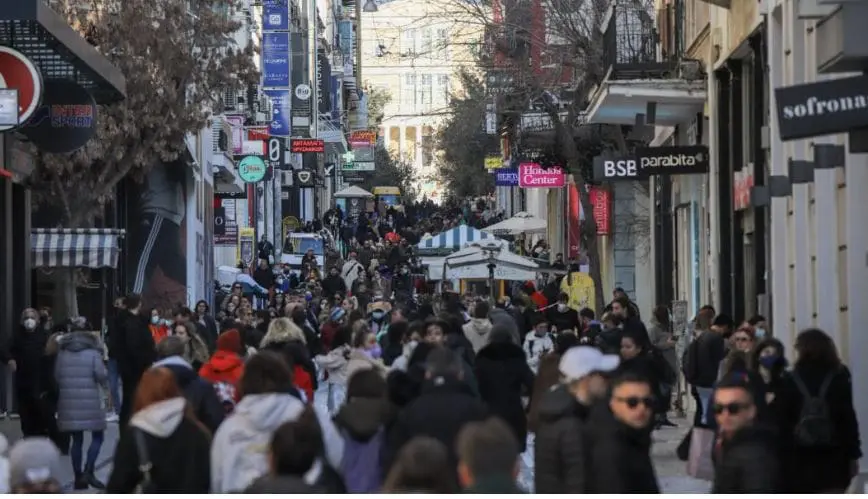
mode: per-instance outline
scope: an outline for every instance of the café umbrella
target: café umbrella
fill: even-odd
[[[543,219],[536,217],[526,212],[519,212],[512,217],[490,226],[483,229],[487,232],[498,234],[502,234],[515,235],[525,233],[539,233],[546,232],[547,228],[547,221]]]

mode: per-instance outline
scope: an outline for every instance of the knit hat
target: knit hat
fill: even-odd
[[[45,482],[52,479],[57,480],[61,477],[62,470],[60,461],[61,457],[60,452],[52,441],[44,437],[27,437],[17,442],[12,448],[9,455],[9,481],[10,487],[16,487],[27,484]]]
[[[240,353],[242,349],[242,342],[240,332],[235,329],[229,329],[218,336],[216,344],[218,350]]]
[[[341,307],[334,307],[331,312],[329,316],[330,320],[336,322],[342,319],[346,313],[346,311]]]

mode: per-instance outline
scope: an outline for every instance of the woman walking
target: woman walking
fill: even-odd
[[[59,349],[55,365],[55,376],[59,391],[57,414],[59,431],[70,433],[72,442],[70,453],[75,478],[74,487],[78,491],[91,487],[104,490],[105,485],[98,480],[94,473],[96,462],[102,446],[106,424],[100,386],[104,386],[108,379],[107,371],[103,362],[101,348],[95,336],[88,331],[77,331],[61,336],[58,341]],[[82,467],[84,432],[91,432],[91,442]]]

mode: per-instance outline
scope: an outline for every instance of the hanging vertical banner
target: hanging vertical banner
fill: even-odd
[[[268,32],[263,34],[262,61],[262,83],[263,87],[288,87],[290,83],[289,32]]]
[[[569,183],[568,186],[567,206],[568,210],[568,253],[567,258],[572,261],[578,259],[580,247],[580,199],[579,192],[575,183]]]
[[[285,137],[291,136],[291,106],[292,98],[290,89],[274,89],[264,91],[270,98],[272,119],[269,125],[269,132],[270,136]]]
[[[610,200],[610,192],[597,186],[591,186],[588,191],[589,201],[593,209],[593,213],[598,235],[609,235],[611,231]]]
[[[263,0],[262,4],[263,10],[262,23],[263,31],[289,31],[289,17],[288,2],[285,0]]]
[[[318,89],[318,107],[320,115],[330,115],[332,107],[331,92],[331,65],[324,50],[320,50],[317,54],[317,61],[318,69],[316,74]]]

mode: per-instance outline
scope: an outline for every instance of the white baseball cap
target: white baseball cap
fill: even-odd
[[[596,348],[588,346],[577,346],[569,349],[562,355],[559,364],[559,370],[566,382],[577,381],[585,377],[594,372],[610,372],[615,370],[619,366],[620,358],[616,355],[606,355]]]

